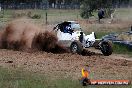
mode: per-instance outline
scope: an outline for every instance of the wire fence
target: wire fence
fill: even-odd
[[[80,15],[79,16],[79,11],[75,11],[80,9],[80,4],[57,4],[51,3],[53,4],[45,3],[27,3],[29,4],[25,3],[3,3],[5,4],[0,4],[0,24],[3,23],[2,25],[7,22],[11,20],[12,19],[22,17],[28,17],[32,19],[33,20],[37,21],[41,21],[41,23],[48,24],[53,24],[58,23],[62,21],[72,20],[76,20],[78,19]],[[74,10],[74,14],[73,12]]]
[[[71,9],[19,9],[21,10],[17,9],[2,9],[0,12],[0,25],[4,25],[8,22],[9,22],[14,19],[21,18],[25,17],[38,23],[39,24],[49,24],[53,25],[52,24],[54,25],[64,21],[72,21],[80,19],[83,19],[80,17],[80,13],[78,9],[73,9],[75,10]]]

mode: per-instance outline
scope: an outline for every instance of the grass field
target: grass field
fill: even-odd
[[[51,9],[47,10],[4,10],[0,12],[0,22],[1,26],[10,21],[10,20],[14,20],[16,18],[25,17],[29,17],[29,15],[33,16],[34,15],[38,15],[42,17],[39,19],[31,19],[34,21],[38,23],[39,24],[45,24],[46,22],[46,11],[47,13],[47,20],[48,24],[55,24],[59,23],[63,21],[71,20],[75,20],[79,22],[82,27],[83,30],[87,32],[95,31],[96,32],[111,32],[126,31],[128,29],[132,22],[130,19],[132,18],[131,16],[132,14],[132,8],[120,8],[122,9],[117,9],[115,13],[115,21],[116,23],[109,24],[109,19],[102,20],[103,24],[98,24],[97,18],[97,14],[95,11],[95,16],[90,18],[91,19],[85,19],[85,20],[80,17],[80,11],[78,10],[60,10],[56,9],[56,10]]]
[[[55,79],[49,78],[46,76],[42,74],[27,72],[23,71],[19,69],[20,70],[14,70],[2,68],[0,66],[0,88],[85,88],[80,84],[79,80],[74,80],[66,78],[59,79]],[[86,88],[103,88],[101,87],[106,88],[132,88],[132,85],[121,85],[123,86],[117,85],[119,86],[115,85],[110,85],[112,86],[105,85],[101,86],[100,84],[100,86],[94,85],[89,86],[91,85],[87,86]]]
[[[32,19],[35,21],[39,23],[44,24],[46,23],[46,12],[47,14],[47,20],[49,24],[54,24],[58,23],[62,21],[71,20],[75,20],[79,19],[80,15],[79,17],[79,12],[78,10],[55,10],[49,9],[51,10],[5,10],[0,12],[1,14],[1,21],[6,22],[9,20],[11,20],[15,18],[24,17],[28,17],[29,14],[34,15],[39,15],[42,17],[39,19]],[[74,11],[74,13],[72,12]]]
[[[129,55],[127,56],[132,57],[132,50],[127,47],[127,46],[116,44],[115,45],[114,43],[113,48],[114,53],[118,54]]]

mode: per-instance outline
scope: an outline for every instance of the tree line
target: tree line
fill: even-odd
[[[115,4],[120,4],[118,5],[124,4],[128,4],[132,2],[132,0],[0,0],[0,3],[30,3],[37,2],[35,3],[49,2],[50,4],[53,3],[57,4],[58,3],[70,4],[71,3],[80,3],[80,4],[87,1],[90,2],[95,2],[95,1],[99,2],[100,5],[102,5],[100,3],[105,3],[109,2]]]
[[[104,7],[112,6],[115,7],[123,7],[121,6],[125,7],[128,6],[132,6],[132,0],[0,0],[0,3],[3,4],[18,4],[22,3],[29,4],[35,4],[33,3],[40,4],[45,3],[50,5],[55,4],[80,4],[81,7],[81,5],[85,6],[86,5],[91,6],[93,7],[89,7],[95,9],[95,8]]]
[[[54,3],[57,4],[63,3],[66,4],[75,3],[79,3],[83,0],[0,0],[0,3],[43,3],[48,2],[50,4]]]

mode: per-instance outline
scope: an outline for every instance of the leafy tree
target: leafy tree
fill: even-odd
[[[111,10],[108,8],[111,8],[114,0],[85,0],[82,2],[81,11],[81,17],[85,18],[89,18],[89,17],[93,16],[93,12],[100,8],[103,8],[107,11],[105,12],[110,12],[107,10]]]
[[[90,18],[88,17],[92,16],[93,11],[97,8],[96,7],[97,2],[96,1],[98,0],[85,0],[82,2],[81,9],[81,17],[86,18]]]

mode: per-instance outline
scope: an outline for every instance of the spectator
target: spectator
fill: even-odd
[[[88,85],[86,84],[91,84],[89,77],[90,72],[88,70],[82,69],[82,75],[81,82],[83,85],[84,86]]]
[[[100,24],[100,19],[104,18],[104,10],[102,9],[98,9],[98,19]]]

